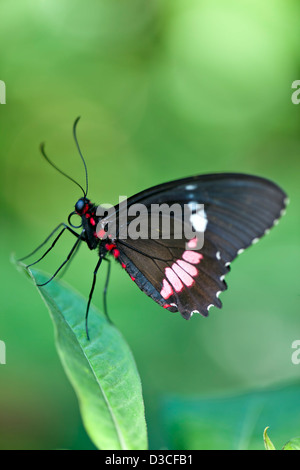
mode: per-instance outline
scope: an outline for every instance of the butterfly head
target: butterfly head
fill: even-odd
[[[90,206],[90,200],[85,197],[82,197],[76,202],[75,207],[75,211],[78,215],[82,216],[84,214],[89,210]]]
[[[76,228],[84,227],[85,225],[82,220],[88,220],[94,222],[93,216],[95,215],[95,207],[91,202],[89,199],[84,196],[77,201],[75,205],[75,210],[69,214],[68,221],[71,227]],[[80,225],[74,225],[71,220],[73,216],[78,216],[82,219]]]

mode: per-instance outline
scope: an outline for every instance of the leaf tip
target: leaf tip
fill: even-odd
[[[267,431],[269,428],[269,426],[268,426],[264,429],[263,436],[265,448],[267,450],[276,450],[275,447],[269,437],[267,433]]]

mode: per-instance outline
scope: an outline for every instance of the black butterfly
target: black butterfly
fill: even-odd
[[[96,280],[96,275],[103,260],[110,261],[111,257],[116,259],[140,289],[160,305],[171,312],[179,312],[187,320],[196,312],[206,317],[211,306],[222,307],[219,294],[227,288],[224,278],[230,269],[229,265],[244,249],[255,243],[275,225],[285,210],[287,203],[287,196],[276,184],[264,178],[238,173],[225,173],[201,175],[169,182],[150,188],[131,197],[123,204],[118,205],[104,215],[99,215],[98,207],[87,198],[88,188],[88,179],[86,166],[77,141],[76,128],[79,118],[74,123],[73,132],[76,144],[85,167],[86,183],[85,190],[74,180],[56,167],[46,155],[42,145],[42,152],[47,161],[61,173],[79,186],[84,194],[75,205],[75,211],[69,215],[68,224],[61,223],[30,256],[43,246],[58,232],[49,249],[36,261],[27,266],[32,266],[44,258],[54,246],[66,229],[76,237],[76,241],[66,259],[49,280],[44,285],[51,281],[68,262],[78,249],[83,240],[91,250],[97,249],[99,257],[95,270],[86,312],[86,328],[88,337],[87,318]],[[129,225],[135,217],[124,218],[135,204],[143,204],[147,209],[158,203],[191,207],[189,222],[196,233],[204,235],[204,244],[199,250],[195,246],[197,235],[193,238],[176,238],[174,228],[167,239],[162,236],[161,224],[156,238],[120,237],[125,224]],[[106,230],[112,218],[117,214],[116,231],[113,235]],[[107,314],[106,295],[110,270],[110,263],[104,290],[104,309]],[[71,223],[71,217],[76,214],[81,217],[81,224],[77,227]],[[150,232],[152,218],[146,215]],[[170,212],[170,222],[174,222],[175,216]],[[177,218],[177,223],[184,225],[184,221]],[[81,233],[76,233],[75,228],[81,228]],[[202,204],[201,209],[197,211],[197,204]]]

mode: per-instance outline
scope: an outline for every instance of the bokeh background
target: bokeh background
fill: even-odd
[[[270,234],[236,260],[227,279],[229,290],[222,294],[223,310],[212,309],[207,319],[195,315],[189,323],[165,311],[144,295],[116,265],[113,270],[108,299],[110,316],[126,338],[134,354],[142,380],[151,448],[199,448],[211,445],[197,440],[197,427],[189,427],[189,415],[184,414],[176,429],[176,443],[172,442],[173,427],[165,421],[171,406],[182,401],[247,392],[298,383],[300,366],[291,363],[292,342],[300,338],[299,291],[299,203],[300,107],[291,103],[292,81],[300,79],[299,2],[282,0],[190,0],[110,0],[1,0],[1,56],[0,79],[6,82],[8,104],[0,106],[1,204],[1,284],[0,339],[6,342],[8,364],[0,366],[0,449],[88,449],[93,447],[82,426],[76,398],[60,364],[54,344],[53,328],[46,309],[33,286],[9,261],[12,252],[21,257],[35,248],[59,222],[65,221],[80,194],[77,187],[57,173],[40,157],[39,143],[45,141],[49,156],[64,170],[84,184],[84,172],[71,135],[73,120],[81,114],[78,137],[89,168],[90,198],[97,203],[117,203],[119,195],[129,196],[150,186],[177,178],[208,172],[234,171],[255,174],[270,178],[283,187],[291,199],[287,214]],[[66,275],[66,280],[86,296],[89,291],[97,254],[83,247]],[[74,240],[67,233],[55,251],[40,265],[50,273],[60,264]],[[101,307],[104,274],[99,276],[94,301]],[[277,403],[261,428],[270,424],[285,403]],[[279,429],[290,439],[289,423],[283,420]],[[216,419],[215,434],[225,432]],[[279,426],[273,428],[272,438],[275,442]],[[178,435],[181,428],[185,431],[184,442]],[[298,394],[293,399],[297,407]]]

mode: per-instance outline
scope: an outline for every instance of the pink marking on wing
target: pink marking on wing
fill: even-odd
[[[163,287],[160,293],[160,294],[164,299],[168,299],[173,293],[173,290],[169,283],[164,279],[163,282]]]
[[[195,277],[198,275],[198,271],[196,267],[185,261],[181,260],[177,260],[177,264],[187,272],[190,276]]]
[[[180,292],[183,288],[183,285],[176,273],[170,268],[166,268],[165,271],[166,276],[174,288],[176,292]]]
[[[194,264],[199,264],[201,260],[202,258],[203,260],[203,255],[194,251],[185,251],[182,256],[183,259],[188,262]]]
[[[172,266],[173,271],[176,273],[181,280],[187,287],[191,287],[194,283],[195,282],[193,278],[185,271],[179,266],[175,263]]]
[[[190,240],[189,241],[187,245],[188,245],[188,247],[192,249],[192,248],[196,248],[197,246],[197,237],[194,238]]]

